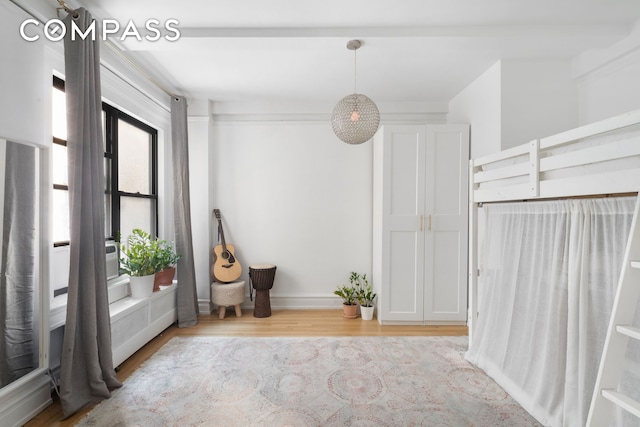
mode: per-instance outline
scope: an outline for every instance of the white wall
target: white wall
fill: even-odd
[[[22,39],[18,31],[22,21],[31,17],[8,2],[1,2],[0,7],[0,55],[2,62],[0,69],[0,81],[2,85],[2,99],[0,103],[0,137],[13,141],[48,146],[50,142],[45,139],[45,124],[49,122],[46,118],[48,108],[44,90],[45,60],[45,45],[43,41],[27,42]]]
[[[448,120],[452,123],[471,123],[471,157],[476,158],[508,148],[526,143],[533,139],[548,136],[578,126],[578,95],[577,86],[572,77],[572,62],[568,59],[552,59],[542,58],[533,60],[504,59],[497,62],[458,94],[450,101]]]
[[[243,279],[248,281],[249,265],[264,263],[278,265],[272,294],[272,307],[338,307],[341,301],[332,294],[337,285],[347,283],[350,271],[371,274],[372,184],[372,142],[352,146],[341,142],[334,136],[327,117],[302,121],[284,120],[218,121],[213,124],[211,139],[211,208],[220,208],[227,243],[235,244],[237,257],[243,266]],[[217,244],[215,217],[209,215],[211,245]],[[199,224],[193,228],[204,229],[207,224]],[[199,285],[199,297],[203,298],[203,290]]]
[[[448,119],[449,123],[470,123],[471,157],[474,158],[489,154],[500,150],[501,144],[501,63],[497,62],[464,89],[450,101]]]
[[[579,114],[580,124],[586,124],[640,108],[640,21],[637,21],[628,37],[605,49],[590,50],[574,59],[574,74],[578,82],[580,103]]]
[[[192,235],[196,284],[199,303],[201,313],[209,313],[209,292],[210,276],[209,272],[211,244],[210,219],[210,175],[211,169],[209,164],[210,152],[209,136],[210,132],[210,118],[208,114],[208,108],[205,101],[204,108],[194,102],[190,102],[188,123],[190,184]]]
[[[501,61],[501,148],[504,149],[527,143],[532,140],[552,135],[578,126],[578,96],[577,87],[572,75],[572,61],[567,58],[562,59],[544,58],[535,60],[510,59]]]
[[[588,51],[574,58],[504,59],[496,63],[453,98],[449,104],[449,122],[467,122],[471,124],[471,157],[475,158],[557,133],[582,125],[640,108],[640,21],[637,21],[627,37],[609,47]]]

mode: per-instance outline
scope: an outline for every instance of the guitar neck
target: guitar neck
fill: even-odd
[[[227,249],[224,234],[221,220],[219,218],[218,220],[218,226],[221,243],[222,247],[224,252],[227,252]]]

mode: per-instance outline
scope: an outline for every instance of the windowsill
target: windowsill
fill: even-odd
[[[50,303],[50,330],[53,330],[65,325],[66,319],[67,293],[53,298]],[[129,297],[129,277],[126,275],[122,275],[108,281],[108,288],[109,302],[110,306],[119,301]],[[161,289],[170,287],[175,285],[173,285],[166,287],[161,287]]]

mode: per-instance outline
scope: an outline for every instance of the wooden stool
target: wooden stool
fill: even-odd
[[[240,304],[244,303],[245,297],[245,293],[244,289],[245,285],[245,281],[237,281],[239,282],[223,283],[217,283],[215,282],[211,284],[211,302],[218,306],[219,319],[224,319],[227,307],[234,306],[237,318],[242,316],[241,308]]]

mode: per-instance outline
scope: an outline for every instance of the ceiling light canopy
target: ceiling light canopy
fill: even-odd
[[[379,127],[380,117],[379,111],[376,105],[370,98],[365,95],[357,93],[356,69],[357,71],[356,50],[362,46],[362,42],[358,40],[352,40],[347,43],[347,48],[354,51],[354,93],[346,96],[340,100],[334,108],[331,121],[333,130],[337,137],[344,142],[350,144],[361,144],[371,139]]]

